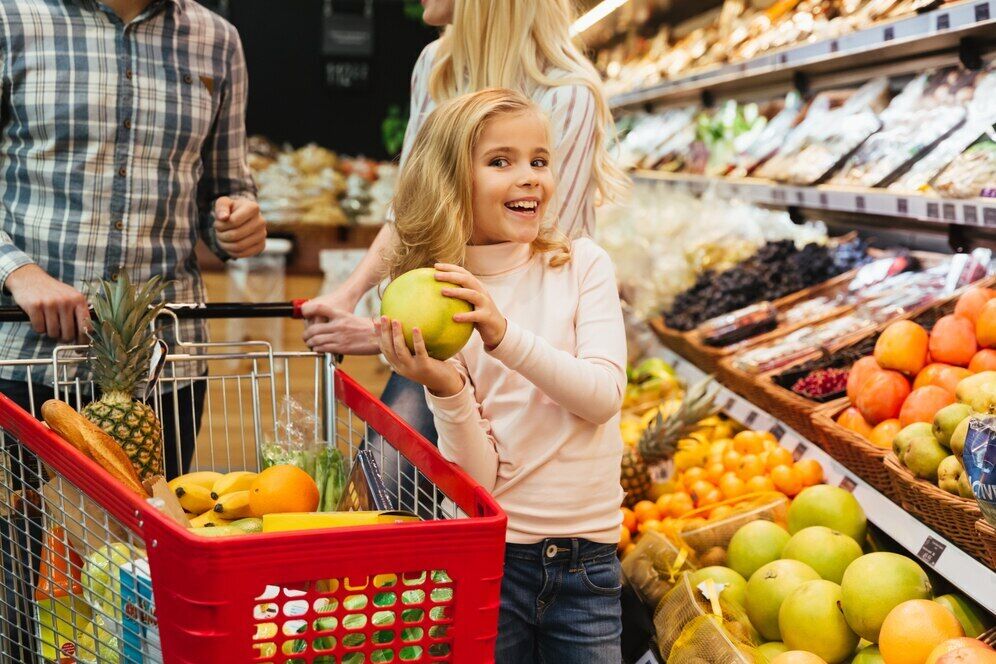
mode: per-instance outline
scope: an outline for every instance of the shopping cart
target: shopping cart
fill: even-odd
[[[289,396],[315,413],[313,437],[337,448],[349,461],[361,449],[372,450],[394,508],[418,513],[425,521],[398,525],[206,538],[179,527],[150,501],[140,499],[5,396],[0,395],[0,548],[4,562],[0,575],[0,663],[79,662],[218,664],[222,663],[343,664],[420,661],[469,663],[492,662],[497,622],[506,518],[490,495],[324,355],[276,352],[266,343],[185,343],[178,339],[148,400],[163,421],[172,420],[181,429],[179,414],[192,387],[206,387],[198,444],[193,470],[258,470],[264,444],[278,436],[279,404]],[[85,347],[61,347],[50,358],[16,362],[33,375],[50,366],[55,372],[58,397],[78,408],[86,404],[94,387],[79,375]],[[297,304],[167,308],[163,314],[172,318],[288,316],[299,310]],[[0,311],[0,322],[13,317]]]

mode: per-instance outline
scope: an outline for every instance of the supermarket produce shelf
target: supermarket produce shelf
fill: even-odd
[[[768,430],[778,437],[783,447],[792,450],[796,459],[809,458],[819,461],[824,469],[826,482],[849,489],[860,502],[870,522],[906,549],[920,561],[992,613],[996,613],[996,572],[988,568],[906,512],[808,440],[746,399],[724,387],[720,391],[717,401],[731,417],[756,430]],[[695,383],[706,375],[696,365],[671,350],[661,346],[654,353],[669,363],[684,380]]]
[[[830,185],[804,186],[788,185],[755,178],[727,178],[690,174],[652,171],[636,171],[635,179],[670,184],[697,193],[712,191],[723,198],[734,198],[753,203],[783,206],[791,206],[850,213],[894,217],[924,222],[996,228],[996,199],[977,198],[969,199],[946,199],[914,193],[903,193],[877,189],[835,187]]]
[[[917,15],[882,23],[835,38],[794,46],[741,62],[708,69],[613,97],[609,102],[613,109],[648,103],[677,102],[693,98],[705,90],[722,93],[768,83],[791,81],[794,71],[812,75],[844,71],[906,57],[921,55],[955,47],[962,38],[983,35],[992,36],[992,29],[996,24],[996,0],[970,0]]]

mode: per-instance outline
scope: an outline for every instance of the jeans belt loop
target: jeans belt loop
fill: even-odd
[[[581,553],[580,550],[580,540],[577,538],[571,538],[571,560],[570,564],[571,568],[575,568],[579,566]]]

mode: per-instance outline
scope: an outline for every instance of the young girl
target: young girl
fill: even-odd
[[[517,91],[490,89],[449,100],[434,111],[417,137],[401,175],[395,200],[397,243],[388,258],[392,278],[417,267],[435,266],[438,279],[452,285],[442,293],[472,303],[474,311],[454,316],[456,322],[472,322],[478,331],[459,354],[444,363],[429,357],[419,330],[414,330],[414,354],[406,347],[400,322],[381,318],[376,325],[381,350],[397,373],[424,386],[444,456],[460,465],[496,497],[508,516],[507,544],[496,657],[498,662],[620,663],[620,572],[615,550],[619,535],[621,491],[619,473],[622,445],[618,421],[625,383],[625,335],[612,264],[606,253],[589,239],[563,240],[547,217],[555,190],[548,125],[536,106]]]

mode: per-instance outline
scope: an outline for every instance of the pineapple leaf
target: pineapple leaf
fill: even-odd
[[[695,429],[700,421],[717,413],[719,409],[715,403],[719,390],[712,375],[707,377],[687,390],[680,408],[665,420],[660,413],[644,432],[638,444],[638,451],[645,459],[653,461],[672,457],[679,445],[679,441]]]

